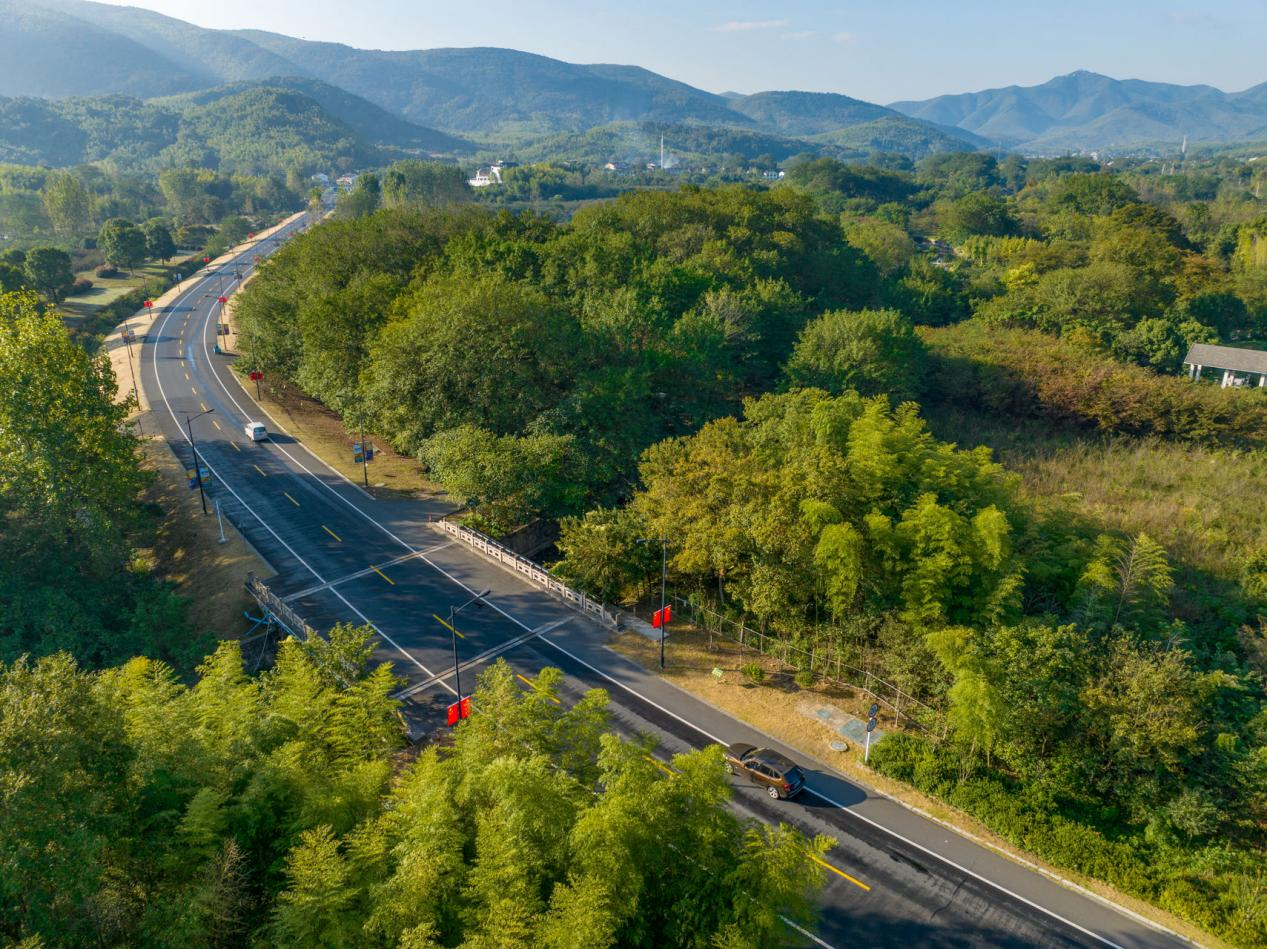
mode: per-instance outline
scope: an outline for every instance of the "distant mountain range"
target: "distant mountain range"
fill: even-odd
[[[315,100],[334,117],[356,128],[373,109],[372,129],[357,129],[370,140],[451,153],[468,150],[470,138],[494,147],[525,145],[614,123],[652,123],[743,131],[772,140],[764,153],[834,152],[863,155],[892,147],[916,158],[933,151],[974,149],[985,143],[969,131],[910,118],[894,110],[841,95],[772,91],[751,96],[717,95],[635,66],[574,64],[514,50],[491,48],[373,51],[261,32],[209,30],[146,10],[74,0],[0,0],[0,95],[55,99],[123,94],[139,98],[182,97],[193,103],[208,91],[241,91],[247,85],[290,88]]]
[[[480,142],[487,152],[545,154],[554,143],[588,155],[642,141],[650,124],[675,130],[679,153],[789,156],[804,153],[859,157],[884,150],[918,158],[930,152],[1002,147],[1033,153],[1173,147],[1187,137],[1191,143],[1229,143],[1267,137],[1267,85],[1231,95],[1207,86],[1178,86],[1077,72],[1034,87],[1012,87],[883,106],[836,94],[783,91],[714,94],[635,66],[569,63],[516,50],[489,48],[375,51],[251,30],[211,30],[145,10],[77,0],[0,0],[0,96],[58,99],[119,95],[164,102],[181,110],[254,89],[287,90],[316,104],[324,118],[348,126],[363,142],[452,155],[471,154]],[[312,111],[298,99],[290,99],[303,113]]]
[[[980,92],[893,103],[890,107],[914,118],[964,129],[1002,146],[1030,153],[1048,154],[1079,150],[1123,151],[1153,146],[1174,147],[1186,139],[1192,143],[1223,143],[1267,138],[1267,83],[1239,93],[1226,93],[1208,85],[1187,86],[1138,80],[1121,80],[1080,70],[1032,87],[1013,86]]]

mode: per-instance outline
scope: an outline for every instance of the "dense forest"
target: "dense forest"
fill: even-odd
[[[609,732],[605,695],[595,690],[565,708],[555,696],[562,673],[546,668],[526,692],[504,663],[483,674],[474,696],[480,712],[454,733],[452,744],[407,751],[390,665],[370,666],[374,632],[342,626],[308,642],[285,641],[263,674],[233,640],[216,645],[191,631],[184,605],[139,553],[160,512],[137,501],[146,479],[108,361],[73,343],[58,314],[29,292],[0,295],[0,374],[17,384],[0,388],[0,605],[0,939],[14,945],[325,945],[758,946],[782,936],[785,918],[811,924],[823,870],[811,860],[833,842],[741,820],[727,806],[731,790],[717,748],[658,762],[645,742],[625,742]]]
[[[1080,501],[1094,452],[1108,471],[1151,451],[1175,478],[1205,452],[1215,471],[1263,451],[1264,394],[1189,383],[1174,374],[1191,342],[1252,340],[1267,333],[1261,175],[1252,164],[1216,159],[1170,174],[1151,162],[1113,172],[1085,159],[1032,160],[953,154],[866,168],[823,159],[795,164],[779,185],[635,193],[581,209],[567,222],[465,206],[352,213],[295,241],[272,260],[241,301],[243,364],[281,373],[326,404],[422,460],[484,530],[499,534],[536,517],[561,521],[559,574],[609,599],[636,598],[654,567],[637,537],[668,537],[673,587],[796,644],[830,643],[940,711],[949,726],[946,739],[906,733],[880,743],[874,766],[952,802],[1051,862],[1098,877],[1248,946],[1267,938],[1262,848],[1267,760],[1261,620],[1267,601],[1260,517],[1244,530],[1217,527],[1245,515],[1230,480],[1209,483],[1200,503],[1216,506],[1209,528],[1189,530],[1190,507],[1171,522]],[[1163,488],[1124,487],[1169,511]]]

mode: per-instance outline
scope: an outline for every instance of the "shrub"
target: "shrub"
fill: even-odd
[[[72,285],[72,293],[79,294],[91,289],[93,285],[92,281],[86,278],[80,277],[75,280]]]
[[[759,684],[764,680],[765,674],[764,669],[758,664],[754,662],[744,664],[740,668],[741,674],[752,684]]]
[[[816,676],[809,670],[800,670],[794,675],[794,680],[798,687],[805,689],[809,689],[813,687],[816,682]]]
[[[1041,417],[1111,432],[1207,442],[1234,448],[1267,445],[1267,400],[1259,390],[1222,389],[1192,383],[1181,377],[1160,375],[1139,366],[1121,364],[1096,349],[1033,330],[1009,329],[971,321],[951,327],[922,332],[932,351],[927,391],[930,398],[1011,417]]]
[[[99,278],[105,279],[118,277],[119,273],[118,268],[111,265],[103,265],[96,270],[95,275]]]

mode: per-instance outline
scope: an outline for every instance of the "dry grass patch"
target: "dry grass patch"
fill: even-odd
[[[267,578],[273,571],[226,519],[224,523],[225,543],[220,545],[216,514],[203,515],[197,491],[189,491],[184,467],[161,440],[152,439],[142,443],[144,466],[158,474],[145,491],[145,501],[159,506],[164,513],[153,538],[153,546],[139,553],[152,561],[156,573],[173,584],[179,594],[188,599],[191,624],[195,630],[211,632],[217,639],[237,639],[249,628],[242,611],[256,611],[255,604],[243,588],[249,571]]]

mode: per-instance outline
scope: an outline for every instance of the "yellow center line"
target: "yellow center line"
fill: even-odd
[[[666,774],[671,775],[676,774],[673,770],[650,754],[645,755],[645,758]]]
[[[205,412],[209,411],[208,407],[205,403],[200,401],[200,403],[199,403],[201,407],[203,412]]]
[[[433,618],[442,625],[454,633],[460,638],[466,639],[464,635],[441,617],[433,613]]]
[[[822,866],[865,891],[869,892],[871,887],[848,874],[814,854],[810,853],[809,856],[814,862]]]
[[[235,450],[240,452],[241,450],[239,446],[236,442],[231,442],[231,444]]]
[[[341,543],[341,538],[325,525],[322,525],[323,530],[324,530],[332,537],[337,541]]]
[[[521,674],[517,674],[515,676],[535,690],[541,691],[539,686],[530,679]],[[558,698],[547,693],[543,693],[548,698],[556,704],[561,704],[561,702]]]
[[[388,577],[380,570],[376,566],[371,566],[371,569],[390,584],[395,586],[395,582]]]
[[[190,381],[190,377],[187,371],[184,374],[187,381]]]
[[[252,467],[254,467],[257,472],[263,477],[267,476],[265,472],[260,469],[258,465],[253,464]]]
[[[213,419],[212,422],[213,426],[218,430],[222,430],[220,425],[217,421]]]
[[[284,496],[288,498],[295,506],[300,506],[299,502],[294,499],[288,492],[283,492]]]

